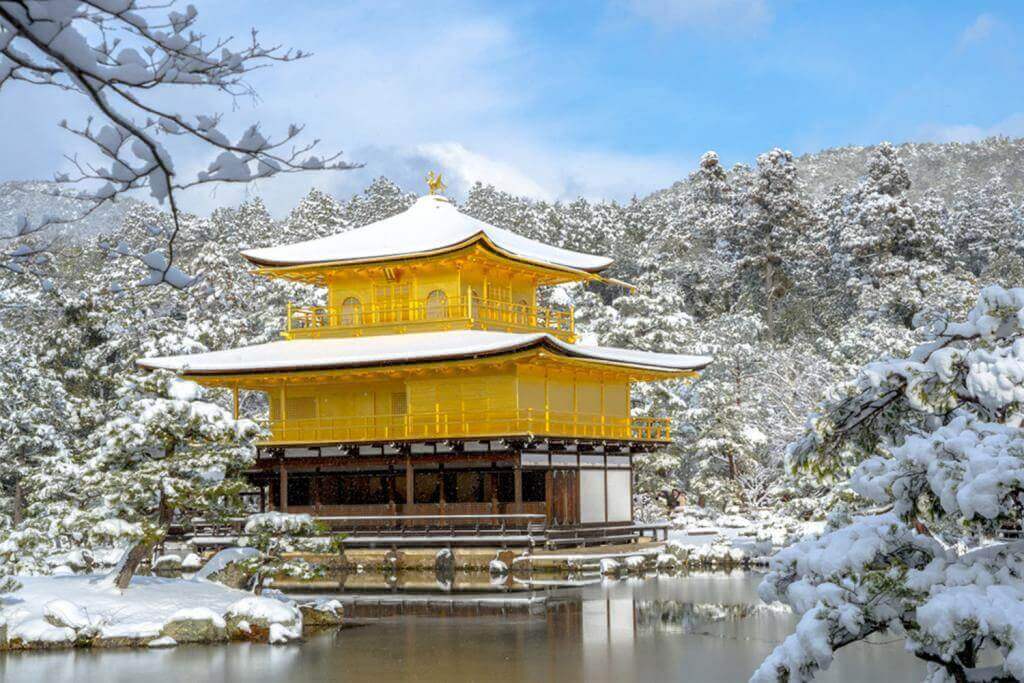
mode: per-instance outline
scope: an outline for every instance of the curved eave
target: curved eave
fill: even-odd
[[[710,358],[702,358],[702,362],[684,367],[675,367],[637,363],[582,354],[571,345],[546,335],[541,338],[527,343],[489,351],[465,353],[442,354],[412,358],[401,358],[353,363],[310,363],[256,367],[224,367],[213,369],[189,368],[186,362],[177,367],[167,367],[167,363],[158,363],[161,359],[141,359],[136,362],[140,367],[151,370],[164,369],[176,372],[186,377],[213,379],[243,378],[258,375],[308,374],[315,373],[357,371],[377,368],[412,367],[480,360],[510,361],[533,352],[549,352],[551,356],[560,360],[594,366],[610,367],[643,375],[645,379],[654,380],[684,377],[694,377],[711,362]]]
[[[378,263],[390,263],[397,261],[443,255],[465,249],[481,243],[491,251],[511,260],[517,261],[530,265],[575,275],[581,279],[590,279],[612,265],[613,260],[602,266],[584,269],[528,257],[512,252],[497,245],[482,229],[464,240],[431,250],[362,258],[296,263],[280,262],[252,257],[245,251],[240,252],[242,256],[255,265],[260,267],[260,272],[267,274],[286,276],[287,272]]]

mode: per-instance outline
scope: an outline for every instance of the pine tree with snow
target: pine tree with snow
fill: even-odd
[[[82,463],[81,490],[84,518],[95,521],[90,535],[128,546],[111,579],[118,588],[126,589],[139,565],[165,537],[172,521],[187,522],[190,515],[199,513],[215,518],[242,510],[238,495],[246,486],[240,475],[256,455],[251,443],[261,431],[253,421],[234,419],[230,412],[208,401],[205,390],[195,383],[178,379],[169,373],[157,372],[145,376],[126,378],[118,391],[117,414],[92,435],[90,448]]]
[[[372,182],[362,194],[354,196],[345,206],[345,220],[347,225],[353,228],[363,226],[398,214],[410,208],[416,199],[414,194],[404,192],[391,181],[383,177],[379,177]]]
[[[350,227],[344,206],[331,196],[316,188],[312,188],[309,192],[290,213],[286,222],[286,236],[288,242],[296,242],[319,238],[343,232]]]
[[[790,152],[776,148],[758,157],[756,173],[752,177],[741,210],[741,218],[734,226],[728,238],[729,245],[737,256],[738,266],[751,280],[753,297],[763,312],[766,334],[769,339],[776,339],[778,301],[792,285],[791,276],[794,261],[801,257],[797,248],[802,234],[808,231],[812,215],[799,187],[796,166]]]
[[[1021,435],[1021,405],[1024,394],[1024,290],[993,287],[985,288],[964,321],[938,324],[931,337],[905,358],[885,359],[865,365],[846,395],[824,404],[790,454],[796,465],[828,471],[847,459],[859,462],[850,481],[851,489],[881,509],[863,516],[838,518],[820,538],[802,541],[776,554],[760,591],[763,599],[787,602],[801,617],[795,633],[774,651],[754,675],[753,681],[806,680],[829,665],[837,649],[887,630],[905,637],[907,652],[928,663],[930,681],[1006,681],[1024,679],[1024,548],[1017,537],[1024,521],[1024,440]]]

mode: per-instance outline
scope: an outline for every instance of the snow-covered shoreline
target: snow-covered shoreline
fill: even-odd
[[[17,577],[21,588],[4,596],[0,604],[0,649],[21,650],[81,647],[166,647],[184,643],[208,643],[238,640],[284,644],[301,639],[305,615],[315,615],[310,625],[341,624],[341,605],[335,601],[301,606],[279,594],[272,597],[258,596],[201,578],[165,578],[154,576],[135,576],[127,590],[121,591],[113,586],[104,574]]]

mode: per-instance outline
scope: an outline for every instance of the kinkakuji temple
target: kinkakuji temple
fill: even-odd
[[[256,466],[249,474],[260,509],[312,514],[359,539],[386,544],[399,530],[404,541],[431,540],[431,532],[466,543],[565,542],[636,538],[638,527],[633,521],[633,455],[661,448],[671,440],[668,419],[631,414],[631,392],[636,383],[695,376],[712,359],[577,344],[573,309],[537,306],[539,288],[567,283],[600,281],[613,260],[546,245],[465,215],[433,188],[408,210],[387,219],[321,239],[241,252],[259,275],[305,282],[326,289],[327,306],[289,306],[282,341],[214,352],[141,360],[143,368],[172,370],[203,385],[233,389],[237,415],[239,391],[265,392],[269,400],[268,439],[259,443]]]

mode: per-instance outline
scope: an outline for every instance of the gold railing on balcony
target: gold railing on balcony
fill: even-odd
[[[478,323],[487,328],[508,331],[543,331],[571,341],[575,339],[574,310],[532,306],[476,297],[456,297],[439,302],[433,301],[411,300],[407,302],[335,307],[288,305],[284,335],[288,339],[389,333],[428,329],[433,325],[453,323],[470,327]]]
[[[527,409],[471,411],[448,413],[438,409],[430,412],[388,415],[326,417],[298,419],[270,420],[264,423],[271,435],[265,444],[339,443],[418,439],[463,438],[527,435],[665,442],[672,438],[669,418],[635,417],[614,417],[603,415]]]

